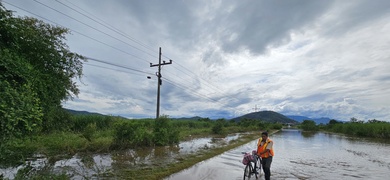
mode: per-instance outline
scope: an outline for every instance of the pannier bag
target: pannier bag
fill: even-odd
[[[253,155],[249,153],[245,153],[245,154],[242,161],[243,164],[246,165],[250,162],[254,162],[254,156]]]

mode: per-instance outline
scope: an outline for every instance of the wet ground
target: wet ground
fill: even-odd
[[[271,167],[272,179],[280,179],[284,180],[293,179],[307,180],[350,179],[365,179],[382,180],[389,179],[390,165],[390,142],[385,140],[380,142],[375,140],[348,137],[340,135],[321,133],[304,133],[298,130],[292,130],[286,129],[269,136],[274,140],[275,156]],[[53,162],[42,156],[38,156],[29,161],[30,165],[37,170],[48,170],[59,173],[65,172],[72,175],[72,179],[98,179],[106,174],[109,179],[115,178],[115,170],[120,169],[144,167],[171,163],[183,158],[187,155],[226,144],[240,137],[239,133],[222,138],[198,138],[183,142],[176,146],[136,149],[131,149],[103,154],[78,154],[68,159],[64,159]],[[195,180],[242,179],[244,167],[241,152],[249,152],[256,147],[257,139],[247,144],[243,145],[212,158],[199,163],[187,169],[171,175],[166,180]],[[17,171],[24,166],[0,169],[0,173],[6,178],[13,179]]]
[[[384,180],[389,179],[390,171],[390,145],[389,141],[381,141],[356,138],[351,138],[340,135],[321,133],[304,133],[298,130],[283,130],[270,136],[274,141],[275,155],[271,169],[272,174],[271,179],[278,179],[286,180],[290,179],[311,180],[315,180],[344,179],[342,180],[357,179]],[[195,180],[243,179],[243,175],[244,165],[241,163],[243,151],[249,152],[256,147],[257,140],[254,141],[197,164],[190,168],[170,176],[166,180],[179,180],[183,179],[190,180]],[[259,178],[264,180],[264,177]]]
[[[181,142],[177,145],[173,146],[146,148],[130,149],[103,154],[77,154],[70,158],[56,161],[52,161],[42,155],[38,155],[25,162],[36,171],[47,170],[59,174],[64,172],[72,177],[72,179],[91,179],[105,175],[112,176],[117,169],[135,168],[149,166],[157,166],[157,165],[173,163],[189,154],[195,153],[199,151],[221,146],[229,144],[232,140],[236,140],[242,135],[238,134],[234,134],[221,138],[206,137],[204,138],[196,138],[186,141]],[[13,179],[18,171],[19,170],[26,167],[26,165],[16,167],[12,167],[0,169],[0,174],[3,174],[4,178]]]

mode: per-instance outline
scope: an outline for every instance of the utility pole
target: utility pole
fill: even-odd
[[[162,78],[161,71],[161,66],[164,65],[172,64],[172,60],[171,59],[168,63],[164,61],[163,62],[162,64],[161,61],[161,54],[162,56],[161,50],[161,46],[159,49],[159,62],[158,64],[154,64],[150,63],[150,67],[158,66],[158,72],[156,72],[156,76],[158,77],[157,88],[158,86],[157,93],[157,106],[156,115],[156,119],[159,118],[160,101],[160,87],[162,84],[161,76]]]

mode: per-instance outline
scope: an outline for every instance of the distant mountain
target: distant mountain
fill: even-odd
[[[291,115],[287,115],[285,116],[291,119],[295,120],[299,122],[303,122],[305,120],[311,120],[313,119],[303,116],[297,116]]]
[[[74,115],[90,115],[105,116],[112,116],[110,115],[106,115],[94,112],[82,111],[80,111],[69,109],[64,108],[65,110]],[[129,119],[128,118],[121,116],[114,116],[117,117],[125,119]]]
[[[251,113],[238,117],[231,119],[238,122],[240,119],[255,119],[262,120],[267,122],[271,122],[290,123],[296,123],[298,122],[285,116],[279,113],[272,111],[258,111],[260,112],[255,112]]]
[[[104,116],[103,114],[95,113],[94,112],[82,111],[73,110],[64,108],[65,110],[72,114],[77,115],[100,115]]]
[[[195,120],[202,119],[202,117],[196,116],[192,117],[186,117],[176,118],[172,118],[170,119],[183,120]]]
[[[323,118],[314,118],[313,121],[314,121],[318,124],[322,124],[320,123],[324,124],[328,124],[331,119],[326,117],[321,117]]]
[[[315,122],[317,123],[315,124],[328,124],[331,119],[326,117],[318,118],[311,118],[303,116],[287,115],[287,117],[294,120],[299,122],[303,122],[305,120],[311,120]]]

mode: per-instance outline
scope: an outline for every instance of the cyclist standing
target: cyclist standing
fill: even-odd
[[[271,173],[270,170],[271,165],[273,156],[274,156],[273,143],[273,141],[272,140],[268,138],[268,133],[266,132],[262,132],[261,135],[263,137],[259,138],[257,145],[257,152],[258,156],[262,158],[262,165],[265,177],[265,180],[270,180]]]

